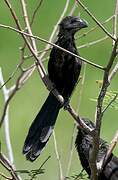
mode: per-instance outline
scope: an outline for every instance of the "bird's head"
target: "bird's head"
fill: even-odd
[[[64,18],[59,25],[59,30],[61,34],[67,34],[65,33],[70,34],[74,34],[79,30],[83,28],[84,28],[88,27],[88,23],[84,20],[82,18],[81,20],[79,16],[73,17],[75,16],[68,16]]]
[[[90,119],[86,118],[82,118],[82,119],[85,123],[88,127],[89,125],[89,128],[95,128],[95,125],[94,124]]]
[[[89,128],[94,129],[95,127],[95,125],[90,119],[86,118],[82,118],[82,119],[84,122]],[[80,131],[78,131],[85,135],[89,134],[83,129],[80,129]],[[79,130],[79,127],[78,128]]]

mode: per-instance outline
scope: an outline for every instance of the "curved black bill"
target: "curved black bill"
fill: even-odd
[[[80,29],[81,28],[85,28],[88,27],[88,22],[84,20],[79,18],[78,20],[79,24]]]

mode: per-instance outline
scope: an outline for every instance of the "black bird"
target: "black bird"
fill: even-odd
[[[79,128],[75,143],[76,147],[79,157],[80,161],[82,165],[82,166],[89,176],[90,179],[91,172],[89,164],[89,156],[90,150],[92,147],[92,139],[90,135],[89,135],[84,131],[80,129]],[[116,155],[111,154],[104,166],[102,171],[99,176],[99,180],[118,180],[118,157],[114,156]],[[102,139],[100,139],[99,150],[97,161],[98,162],[100,162],[101,159],[105,157],[108,147],[108,146],[107,142]],[[88,119],[83,118],[84,121],[89,127],[94,128],[94,124]]]
[[[24,144],[23,150],[23,154],[25,154],[27,159],[31,161],[33,161],[38,157],[48,141],[54,127],[60,108],[62,107],[60,103],[52,93],[50,91],[49,95],[46,100],[41,109],[37,115],[30,128]],[[58,91],[64,98],[64,99],[66,103],[69,99],[76,84],[77,83],[81,68],[82,63],[80,59],[73,56],[55,47],[53,47],[51,51],[49,60],[48,65],[48,69],[49,77],[52,82],[54,86]],[[76,54],[78,54],[77,49],[75,45],[74,36],[77,31],[83,28],[87,27],[87,23],[83,20],[78,17],[76,17],[68,16],[63,19],[59,25],[59,30],[58,39],[56,43],[57,45],[62,47]]]

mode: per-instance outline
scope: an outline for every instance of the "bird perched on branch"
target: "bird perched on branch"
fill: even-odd
[[[83,130],[79,129],[78,132],[75,143],[76,147],[82,166],[89,176],[90,179],[91,172],[89,164],[89,159],[90,153],[92,146],[92,137],[89,135]],[[111,154],[107,161],[103,167],[103,168],[100,174],[99,175],[99,180],[118,180],[118,158],[112,154]],[[97,161],[98,162],[104,158],[106,154],[108,147],[108,146],[107,142],[101,139],[100,138],[99,151]],[[84,122],[91,128],[93,128],[95,127],[93,123],[88,119],[83,118]]]
[[[49,95],[46,100],[41,109],[32,123],[25,141],[24,143],[23,152],[28,160],[33,161],[40,155],[45,146],[48,141],[54,127],[59,111],[62,106],[55,96],[50,92]],[[56,47],[53,47],[51,51],[48,66],[49,79],[51,80],[54,85],[54,86],[63,97],[66,103],[68,101],[76,84],[77,83],[81,68],[82,63],[80,59],[73,56],[68,53],[63,51]],[[75,17],[69,16],[63,19],[59,25],[59,30],[58,39],[56,43],[59,47],[60,46],[73,53],[78,54],[75,44],[74,36],[76,32],[83,28],[87,27],[87,23],[79,17]]]

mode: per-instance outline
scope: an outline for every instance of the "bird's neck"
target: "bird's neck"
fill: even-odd
[[[66,41],[74,41],[74,34],[67,33],[69,32],[63,33],[59,32],[58,37],[58,39],[62,40],[62,39]]]
[[[74,39],[74,35],[71,34],[71,35],[68,35],[68,34],[60,34],[58,35],[58,40],[57,40],[57,43],[60,46],[64,48],[70,50],[70,48],[69,47],[75,47],[76,50],[76,46],[75,46],[75,39]],[[72,48],[71,48],[72,49]]]

